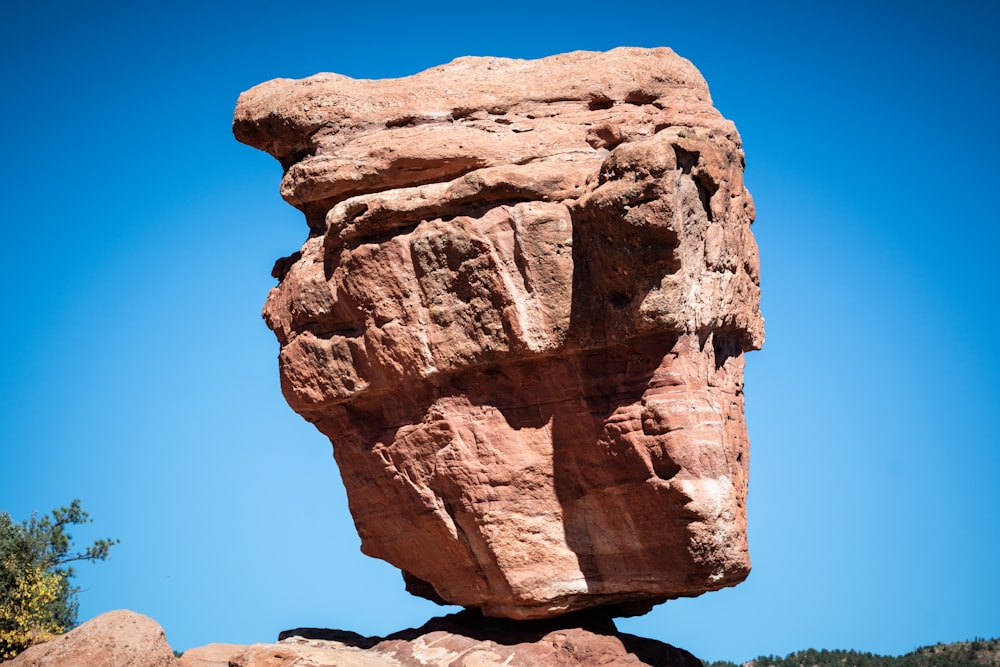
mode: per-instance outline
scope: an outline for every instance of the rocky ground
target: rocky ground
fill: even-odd
[[[583,612],[548,621],[518,621],[486,619],[477,612],[468,611],[433,619],[420,628],[406,630],[384,637],[365,637],[345,630],[301,629],[282,632],[277,642],[247,645],[213,644],[185,651],[178,659],[168,644],[161,626],[148,617],[124,610],[106,613],[49,642],[32,647],[13,660],[2,664],[6,667],[120,667],[140,665],[151,667],[462,667],[613,666],[701,667],[701,662],[690,653],[661,642],[618,632],[611,617],[595,612]]]

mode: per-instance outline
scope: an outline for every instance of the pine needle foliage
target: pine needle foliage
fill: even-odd
[[[30,646],[47,640],[74,627],[77,621],[78,605],[76,597],[79,589],[70,584],[75,571],[70,564],[79,561],[105,561],[117,539],[100,539],[81,551],[75,551],[68,527],[90,522],[89,515],[83,510],[79,499],[74,499],[69,506],[61,507],[42,517],[35,513],[27,520],[15,522],[7,512],[0,512],[0,660],[10,659]]]
[[[846,650],[820,650],[810,649],[793,653],[783,657],[771,655],[758,657],[741,665],[727,661],[704,663],[706,667],[1000,667],[1000,638],[987,640],[979,638],[970,641],[921,647],[910,653],[896,657]]]

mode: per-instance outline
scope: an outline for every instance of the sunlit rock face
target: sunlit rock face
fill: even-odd
[[[469,57],[398,80],[357,80],[332,74],[263,83],[240,96],[233,125],[237,139],[273,154],[285,166],[281,195],[305,214],[311,233],[299,252],[275,264],[276,285],[263,313],[281,344],[279,363],[283,393],[292,407],[331,439],[364,552],[401,568],[412,593],[510,618],[543,618],[597,605],[636,614],[665,599],[702,593],[741,582],[749,571],[745,510],[749,454],[743,407],[743,353],[762,345],[758,253],[751,231],[754,204],[743,183],[744,158],[737,129],[713,108],[706,83],[694,67],[668,49],[620,49],[605,53],[576,52],[533,61]]]

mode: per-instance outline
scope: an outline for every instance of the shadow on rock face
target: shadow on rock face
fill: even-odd
[[[336,643],[390,657],[404,665],[425,665],[429,646],[435,651],[433,664],[465,664],[468,657],[487,658],[506,665],[583,665],[626,664],[662,667],[702,667],[701,661],[687,651],[662,642],[618,632],[609,609],[589,609],[550,619],[519,621],[486,617],[474,609],[432,619],[419,628],[403,630],[384,637],[366,637],[350,631],[310,628],[301,628],[280,633],[280,642]]]

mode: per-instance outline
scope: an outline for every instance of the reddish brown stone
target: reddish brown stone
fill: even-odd
[[[247,649],[246,645],[223,643],[214,643],[184,651],[178,661],[180,667],[229,667],[231,659]]]
[[[618,632],[610,618],[600,614],[572,614],[555,622],[513,621],[483,618],[476,612],[464,612],[432,620],[419,629],[407,630],[385,637],[363,637],[340,631],[305,629],[283,632],[278,644],[257,644],[233,656],[230,663],[235,667],[282,667],[294,665],[339,665],[345,667],[426,667],[444,665],[452,667],[573,667],[602,666],[702,667],[701,662],[688,652],[655,640],[645,639]]]
[[[162,628],[151,618],[126,610],[117,610],[100,615],[69,632],[44,643],[31,647],[10,661],[2,663],[7,667],[132,667],[138,665],[146,667],[178,667],[177,661],[167,642]]]
[[[745,515],[748,445],[743,414],[743,353],[763,343],[757,251],[750,229],[755,209],[742,181],[743,155],[736,128],[712,107],[706,84],[692,65],[667,49],[617,49],[608,53],[574,53],[533,61],[467,57],[401,80],[361,81],[331,74],[265,83],[240,96],[233,126],[238,139],[274,154],[286,168],[281,194],[304,212],[312,232],[299,253],[278,262],[264,317],[281,342],[279,364],[283,391],[291,406],[332,440],[364,551],[404,570],[410,591],[498,616],[539,619],[604,604],[632,613],[672,597],[695,595],[743,581],[749,570]]]

